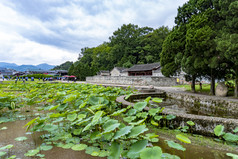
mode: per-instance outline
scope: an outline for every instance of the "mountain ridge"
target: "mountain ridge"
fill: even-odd
[[[0,62],[0,67],[9,69],[13,69],[17,71],[21,71],[36,70],[49,70],[54,68],[56,66],[54,65],[50,65],[46,63],[44,63],[36,65],[28,65],[24,64],[22,65],[18,65],[14,63]]]

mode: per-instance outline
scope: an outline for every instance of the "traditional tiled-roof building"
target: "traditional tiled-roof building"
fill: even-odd
[[[128,69],[127,68],[128,76],[161,76],[161,77],[163,76],[161,72],[161,68],[160,63],[153,63],[151,64],[141,64],[135,65]]]

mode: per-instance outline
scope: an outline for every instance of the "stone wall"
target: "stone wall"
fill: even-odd
[[[128,77],[120,76],[99,76],[94,76],[92,77],[88,77],[86,78],[86,82],[95,83],[106,84],[104,83],[111,84],[117,84],[132,85],[147,86],[151,85],[156,86],[172,86],[176,85],[176,79],[174,78],[159,77],[151,76],[126,76]]]
[[[182,113],[169,109],[164,108],[166,109],[163,110],[163,114],[168,115],[168,114],[172,114],[176,116],[177,117],[173,120],[167,121],[168,123],[166,124],[171,124],[175,126],[176,127],[180,127],[187,126],[187,121],[193,121],[196,125],[192,127],[189,129],[191,130],[195,133],[210,136],[214,136],[214,129],[217,125],[221,124],[225,127],[224,131],[227,132],[233,132],[233,131],[237,126],[238,128],[238,119],[233,119],[217,117],[198,115],[197,115]],[[210,99],[209,97],[207,98],[201,96],[199,99],[201,103],[202,103],[208,107],[208,109],[211,109],[211,107],[216,107],[216,109],[221,106],[225,107],[228,105],[232,111],[236,105],[237,108],[238,102],[231,101],[215,100]],[[141,94],[133,95],[129,97],[128,101],[124,100],[125,96],[122,96],[118,97],[116,101],[120,103],[125,106],[131,105],[132,106],[135,104],[130,102],[130,98],[143,98],[143,99],[149,96],[154,96],[158,95],[159,98],[164,93],[155,93],[153,94]],[[192,103],[197,102],[198,98],[199,97],[191,97],[191,95],[189,100],[189,95],[185,95],[184,93],[174,93],[166,92],[166,94],[170,97],[177,97],[182,100],[182,99],[188,102],[191,102],[191,106],[193,105]],[[144,110],[148,111],[150,108],[145,106]],[[223,106],[223,104],[227,104],[226,105]]]

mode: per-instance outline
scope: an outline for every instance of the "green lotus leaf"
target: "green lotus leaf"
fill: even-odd
[[[108,104],[110,102],[103,97],[90,96],[88,100],[91,105],[105,104]]]
[[[81,131],[83,132],[89,130],[92,125],[90,122],[86,127],[83,127],[85,128]]]
[[[184,151],[187,149],[185,148],[181,145],[172,141],[165,140],[167,143],[169,147],[179,150]]]
[[[151,96],[148,97],[143,101],[147,102],[148,105],[151,98]]]
[[[137,118],[136,116],[131,116],[123,118],[124,121],[128,123],[129,123]]]
[[[75,100],[76,99],[76,95],[70,94],[69,96],[68,94],[63,102],[64,103],[71,102]]]
[[[227,156],[232,157],[232,159],[238,159],[238,155],[236,154],[230,153],[226,153]]]
[[[110,132],[112,133],[109,133],[103,134],[103,136],[104,139],[110,141],[111,141],[114,135],[114,133]],[[100,137],[102,134],[100,134],[96,136]]]
[[[48,124],[44,126],[43,129],[43,130],[51,132],[52,131],[54,131],[59,128],[58,127],[57,125],[52,125]]]
[[[160,107],[156,108],[153,108],[149,110],[149,115],[154,116],[160,111]]]
[[[60,122],[64,120],[64,117],[58,117],[60,118],[56,118],[53,122],[54,123]]]
[[[101,150],[100,152],[99,150],[99,155],[97,156],[101,157],[105,157],[109,155],[109,151]]]
[[[0,150],[3,150],[12,148],[13,146],[14,145],[10,144],[3,147],[0,147]]]
[[[45,154],[38,154],[35,156],[41,157],[41,158],[45,157]]]
[[[146,148],[140,152],[140,158],[143,159],[161,159],[162,153],[162,151],[160,147],[156,146],[150,148]]]
[[[113,142],[110,148],[110,150],[109,159],[120,159],[121,151],[122,153],[122,148],[120,144],[116,142]]]
[[[140,134],[143,133],[149,129],[145,127],[147,126],[145,125],[142,125],[134,127],[131,129],[131,132],[128,137],[136,137]]]
[[[34,123],[36,123],[34,122],[40,118],[38,117],[34,119],[28,122],[24,127],[29,126],[30,126]]]
[[[153,120],[151,120],[151,124],[155,126],[159,126],[159,124]]]
[[[224,130],[224,126],[222,125],[217,125],[214,130],[215,135],[217,136],[221,136],[222,135]]]
[[[194,126],[195,124],[195,123],[191,121],[187,121],[186,123],[191,126]]]
[[[96,125],[103,114],[105,112],[101,111],[97,111],[99,112],[96,112],[93,118],[91,123],[92,125]]]
[[[99,105],[94,105],[89,107],[90,109],[94,111],[95,110],[101,110],[104,106],[105,108],[105,104],[97,104]]]
[[[117,116],[126,111],[127,109],[128,108],[124,108],[122,109],[117,111],[110,115],[113,116]]]
[[[25,156],[29,156],[27,157],[34,156],[38,153],[39,153],[39,150],[37,149],[32,149],[34,150],[29,150],[28,152],[23,155]]]
[[[177,134],[179,135],[176,135],[176,138],[182,142],[187,143],[191,144],[189,143],[191,143],[190,139],[185,136],[181,134]]]
[[[75,145],[73,143],[69,143],[69,144],[62,145],[62,148],[67,149],[69,149],[73,146]]]
[[[152,101],[158,103],[164,102],[163,101],[163,99],[159,98],[153,98]]]
[[[89,121],[94,117],[92,116],[90,117],[85,119],[77,123],[76,125],[80,125],[85,123]],[[74,122],[73,126],[75,124]]]
[[[128,123],[131,125],[139,125],[143,123],[147,118],[140,120],[136,122]]]
[[[130,116],[135,115],[137,111],[136,109],[130,109],[129,111],[128,109],[127,115]]]
[[[118,123],[118,120],[110,119],[106,121],[103,125],[103,129],[105,129],[111,125],[116,124],[114,123]]]
[[[147,118],[148,114],[147,112],[140,112],[142,113],[137,113],[137,115],[136,116],[140,118]]]
[[[16,157],[16,155],[13,155],[8,158],[6,159],[15,159]]]
[[[79,114],[78,117],[79,122],[80,121],[86,117],[86,115],[84,114]]]
[[[135,109],[139,111],[141,111],[147,106],[147,102],[137,102],[134,106]]]
[[[105,128],[104,133],[106,133],[110,132],[114,130],[120,126],[120,123],[116,123],[114,124],[113,124]]]
[[[121,137],[122,136],[124,136],[131,132],[131,129],[134,127],[132,126],[127,126],[123,128],[116,132],[116,133],[113,139],[117,139]]]
[[[26,137],[18,137],[14,139],[17,141],[23,141],[29,139]]]
[[[41,145],[40,148],[40,150],[47,151],[52,149],[54,147],[50,145]]]
[[[69,114],[67,115],[67,119],[72,122],[73,121],[77,118],[77,114],[75,113],[71,114]]]
[[[162,119],[164,117],[162,116],[154,116],[154,119],[158,121]]]
[[[230,133],[224,133],[226,134],[222,137],[227,141],[233,142],[237,142],[238,140],[238,135],[237,135]]]
[[[89,146],[88,148],[87,146],[85,153],[88,154],[92,154],[94,152],[99,152],[101,150],[97,147]]]
[[[172,120],[176,118],[176,116],[171,114],[170,114],[166,116],[167,121],[168,120]]]
[[[60,105],[58,103],[58,105],[50,107],[49,111],[50,110],[54,110],[57,109]]]
[[[85,103],[80,104],[79,109],[84,108],[87,104],[87,102],[83,102]]]
[[[7,154],[7,152],[0,152],[0,157],[1,157]]]
[[[73,132],[74,135],[80,135],[82,131],[82,129],[75,129]]]
[[[238,131],[238,127],[237,127],[232,131],[235,133],[237,133]]]
[[[71,147],[71,149],[75,151],[79,151],[83,150],[87,148],[87,145],[85,144],[78,144]]]
[[[154,133],[149,133],[145,135],[147,136],[147,137],[151,139],[154,138],[158,138],[160,136]]]
[[[146,148],[147,143],[148,145],[148,140],[140,140],[132,144],[130,148],[129,147],[129,152],[127,154],[128,157],[133,159],[135,158],[139,158],[140,154],[141,151]]]
[[[181,158],[175,155],[172,155],[167,153],[163,153],[162,156],[162,158],[160,159],[179,159]]]
[[[6,130],[8,128],[6,127],[2,127],[0,130]]]

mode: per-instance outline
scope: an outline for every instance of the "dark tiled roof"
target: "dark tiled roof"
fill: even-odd
[[[108,70],[101,70],[98,72],[103,73],[110,73],[110,71]]]
[[[132,66],[132,67],[127,70],[128,72],[131,71],[147,71],[159,68],[160,67],[160,63],[153,63],[151,64],[141,64]]]
[[[119,70],[120,73],[124,71],[122,70],[125,70],[125,68],[121,67],[114,67]]]

